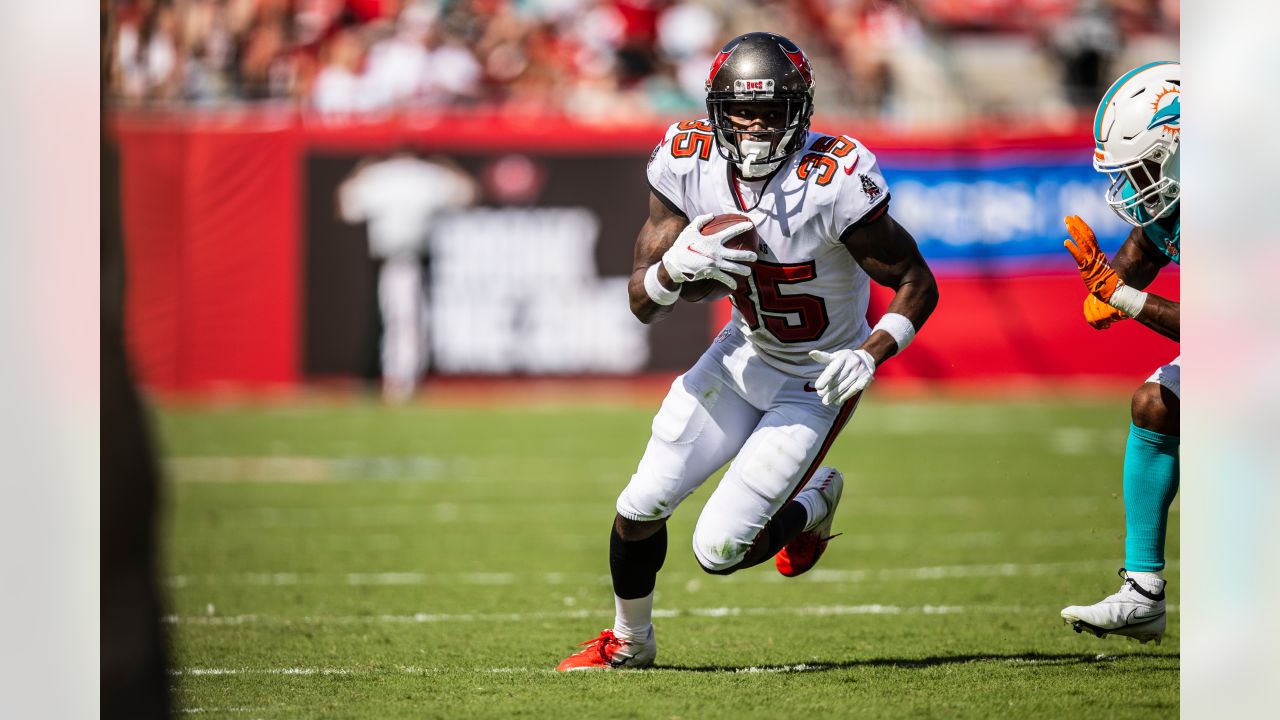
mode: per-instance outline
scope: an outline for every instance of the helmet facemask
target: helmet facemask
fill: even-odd
[[[716,135],[718,148],[722,156],[737,167],[744,178],[764,177],[778,168],[782,161],[802,147],[807,138],[812,105],[808,96],[788,97],[757,96],[757,93],[730,95],[717,93],[708,95],[707,104],[710,122]],[[784,121],[781,126],[753,129],[748,125],[737,125],[730,120],[731,110],[742,112],[744,107],[757,104],[762,107],[746,111],[743,115],[759,117],[767,114],[770,108],[779,108]]]
[[[1144,227],[1169,214],[1177,204],[1180,195],[1178,145],[1175,140],[1154,143],[1138,157],[1124,162],[1108,162],[1097,153],[1093,162],[1095,170],[1108,174],[1112,180],[1105,197],[1109,206],[1125,221],[1137,227]]]

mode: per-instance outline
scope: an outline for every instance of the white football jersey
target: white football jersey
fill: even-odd
[[[710,126],[703,120],[673,124],[650,159],[647,174],[652,191],[671,208],[691,219],[701,214],[743,213],[753,221],[762,243],[751,277],[733,294],[733,324],[748,337],[764,360],[781,370],[805,377],[816,377],[823,367],[807,355],[813,349],[828,351],[858,347],[870,332],[866,317],[869,295],[869,278],[839,239],[849,228],[875,220],[888,210],[889,192],[874,155],[854,138],[810,132],[806,144],[766,180],[743,181],[716,148]]]
[[[454,171],[429,161],[410,156],[396,156],[364,166],[341,185],[339,192],[339,209],[344,220],[349,223],[368,222],[370,256],[382,259],[425,252],[428,234],[439,213],[450,208],[462,207],[470,202],[472,190],[468,182]]]

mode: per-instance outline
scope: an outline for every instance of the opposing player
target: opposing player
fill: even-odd
[[[1179,303],[1142,291],[1169,262],[1180,262],[1179,164],[1180,130],[1180,63],[1158,61],[1127,72],[1105,94],[1096,113],[1094,168],[1113,177],[1106,198],[1113,210],[1134,227],[1111,263],[1099,249],[1092,230],[1078,216],[1065,219],[1072,239],[1066,242],[1089,291],[1084,304],[1085,319],[1099,330],[1130,317],[1173,341],[1179,341]],[[1125,455],[1123,479],[1126,525],[1124,581],[1119,591],[1094,605],[1066,607],[1060,614],[1078,632],[1089,631],[1101,637],[1110,633],[1158,643],[1165,629],[1164,547],[1169,507],[1178,488],[1180,357],[1161,367],[1132,395],[1132,420]]]
[[[880,365],[905,348],[937,304],[937,286],[911,235],[888,215],[889,191],[873,154],[853,138],[810,132],[814,82],[808,59],[790,39],[758,31],[732,39],[715,58],[706,86],[709,119],[672,124],[648,163],[649,217],[638,236],[629,292],[633,314],[648,324],[673,311],[683,283],[714,278],[734,289],[732,319],[692,369],[675,380],[652,424],[652,436],[636,471],[618,499],[609,545],[616,614],[614,624],[560,664],[558,670],[649,667],[658,650],[652,623],[653,590],[668,547],[666,521],[684,499],[727,462],[733,461],[699,517],[693,537],[693,555],[708,574],[728,574],[772,559],[783,576],[796,576],[813,567],[825,550],[844,481],[839,471],[820,464]],[[874,329],[866,323],[870,279],[897,291]],[[700,231],[713,215],[728,212],[744,214],[752,220],[704,237]],[[725,248],[724,242],[754,225],[762,241],[758,252]]]

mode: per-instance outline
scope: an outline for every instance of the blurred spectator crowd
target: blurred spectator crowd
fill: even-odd
[[[705,74],[718,47],[735,34],[763,28],[790,36],[810,54],[819,83],[818,111],[869,118],[903,126],[924,127],[980,118],[1049,121],[1088,108],[1123,67],[1158,58],[1178,58],[1178,0],[706,0],[116,0],[111,3],[107,65],[111,93],[117,105],[214,108],[259,103],[287,104],[331,117],[467,109],[521,116],[567,116],[587,122],[625,122],[700,112]]]

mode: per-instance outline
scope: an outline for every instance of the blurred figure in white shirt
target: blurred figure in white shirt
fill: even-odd
[[[380,108],[393,108],[420,103],[426,90],[427,80],[430,73],[430,58],[425,41],[433,21],[433,12],[424,5],[416,4],[404,8],[396,18],[394,34],[373,44],[369,51],[365,74],[373,102]]]
[[[442,212],[471,205],[477,197],[477,185],[465,172],[449,164],[424,160],[406,149],[383,160],[360,165],[338,188],[338,209],[343,220],[349,223],[368,222],[369,251],[378,267],[377,290],[383,329],[380,351],[384,399],[395,404],[410,400],[427,365],[427,319],[422,267],[430,231]]]
[[[658,46],[664,56],[674,64],[677,81],[681,90],[689,97],[700,101],[705,94],[705,83],[707,71],[721,44],[723,32],[720,18],[702,3],[690,2],[673,4],[664,10],[658,21]]]
[[[367,109],[371,104],[367,83],[360,73],[363,51],[362,43],[355,30],[345,29],[335,34],[325,49],[326,62],[314,79],[311,95],[312,106],[319,112],[328,115],[354,114]]]
[[[135,101],[166,99],[172,95],[178,85],[178,52],[176,36],[176,17],[172,7],[160,6],[132,22],[122,23],[118,28],[116,41],[117,91],[122,97]]]
[[[427,101],[431,104],[439,105],[462,104],[480,99],[482,91],[483,68],[467,45],[457,38],[438,32],[432,32],[427,40],[430,51],[426,84]]]

